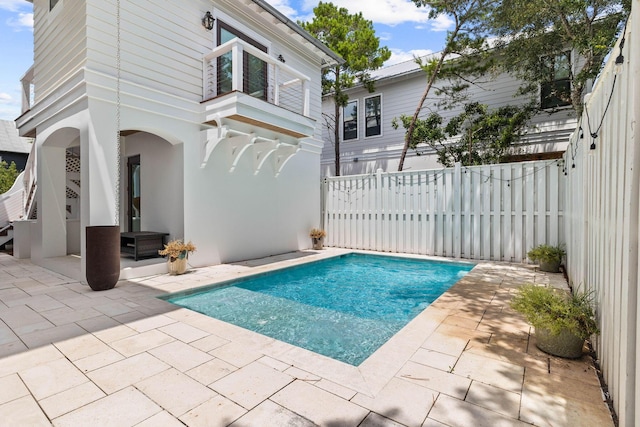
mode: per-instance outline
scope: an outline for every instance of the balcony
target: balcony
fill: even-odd
[[[217,127],[227,126],[231,129],[240,129],[266,137],[294,140],[311,136],[315,133],[315,121],[310,116],[309,100],[310,96],[309,86],[310,78],[285,64],[283,58],[275,58],[247,43],[237,38],[223,44],[204,56],[204,84],[203,103],[205,107],[204,123]]]

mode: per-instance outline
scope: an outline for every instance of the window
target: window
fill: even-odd
[[[243,92],[260,99],[267,100],[267,64],[263,61],[245,51],[243,53]],[[217,64],[217,94],[221,95],[232,91],[232,51],[218,57]],[[266,47],[260,44],[246,35],[230,26],[218,20],[217,23],[217,44],[218,46],[235,38],[245,41],[262,51],[267,52]]]
[[[358,128],[357,119],[358,115],[357,111],[358,109],[357,100],[355,100],[347,103],[347,105],[343,109],[343,140],[348,140],[357,139],[358,135]]]
[[[570,80],[571,72],[571,57],[570,52],[565,52],[561,54],[543,59],[543,65],[547,71],[549,81],[541,84],[541,107],[544,109],[561,107],[571,104],[571,84]]]
[[[50,5],[50,10],[53,10],[54,6],[55,7],[59,0],[51,0],[49,1]]]
[[[381,95],[376,95],[376,96],[365,98],[365,137],[377,136],[381,135]]]

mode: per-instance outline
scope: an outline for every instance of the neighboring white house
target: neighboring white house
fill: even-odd
[[[405,129],[400,125],[398,129],[392,128],[392,120],[403,115],[413,115],[427,83],[427,75],[413,59],[376,70],[371,73],[375,81],[375,91],[371,94],[361,85],[348,90],[349,104],[341,112],[340,129],[341,175],[371,173],[380,168],[384,171],[396,171],[404,143]],[[519,148],[519,154],[564,151],[568,144],[568,138],[575,128],[577,121],[574,111],[570,105],[563,105],[558,99],[546,98],[544,102],[553,107],[537,115],[532,121],[532,126]],[[490,108],[527,103],[528,97],[514,97],[521,83],[506,73],[493,77],[484,77],[478,85],[472,85],[468,90],[469,100],[487,104]],[[418,157],[415,150],[409,149],[403,170],[440,168],[434,152],[425,146]],[[333,133],[325,124],[323,130],[324,148],[322,154],[322,176],[335,176],[335,161]],[[567,53],[556,58],[556,80],[550,84],[569,85],[568,75],[569,67],[576,66],[574,56]],[[460,113],[462,109],[443,110],[437,107],[438,98],[433,87],[420,115],[424,117],[437,110],[446,120]],[[333,117],[334,105],[332,96],[324,96],[322,108],[325,119]]]
[[[122,232],[143,230],[168,233],[170,238],[190,239],[198,248],[189,261],[197,266],[265,256],[310,247],[309,231],[320,223],[321,83],[321,67],[334,65],[341,59],[263,0],[120,1],[116,0],[32,0],[34,7],[34,64],[23,77],[23,114],[16,120],[20,135],[35,138],[30,170],[25,171],[25,216],[37,217],[31,228],[31,257],[36,263],[86,249],[84,228],[88,226],[120,224]]]

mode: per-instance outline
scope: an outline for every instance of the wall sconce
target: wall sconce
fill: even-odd
[[[284,63],[286,62],[283,56],[281,55],[283,54],[279,54],[277,58],[280,62]]]
[[[212,15],[210,11],[207,11],[203,18],[202,19],[202,25],[208,30],[212,30],[214,25],[215,18]]]

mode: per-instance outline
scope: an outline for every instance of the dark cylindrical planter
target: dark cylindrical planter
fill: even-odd
[[[100,291],[114,288],[118,280],[120,273],[120,228],[117,224],[112,226],[90,226],[86,227],[86,276],[89,286],[95,291]]]

